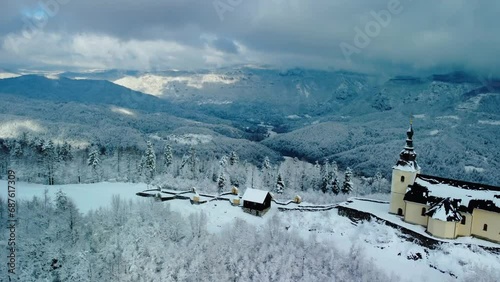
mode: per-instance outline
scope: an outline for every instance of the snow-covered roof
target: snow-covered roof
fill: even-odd
[[[461,221],[462,217],[458,211],[457,212],[457,207],[456,202],[453,202],[451,198],[446,198],[431,206],[432,207],[428,210],[427,215],[431,216],[433,219],[437,219],[443,221]]]
[[[475,208],[479,208],[493,211],[500,212],[500,187],[497,187],[486,185],[455,180],[426,175],[418,175],[413,185],[410,185],[406,197],[405,195],[405,200],[420,202],[426,202],[432,205],[443,199],[450,198],[459,202],[459,207],[461,206],[470,212]]]
[[[269,193],[268,191],[261,190],[257,189],[247,188],[242,198],[244,200],[242,201],[247,201],[256,203],[260,203],[263,204],[266,198]]]

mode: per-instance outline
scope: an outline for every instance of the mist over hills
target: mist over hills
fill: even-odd
[[[415,145],[422,168],[427,173],[500,185],[499,162],[500,91],[498,81],[459,72],[425,77],[401,77],[388,78],[355,73],[301,69],[279,70],[261,68],[235,67],[207,71],[169,71],[148,73],[132,71],[70,72],[60,73],[58,80],[37,76],[24,76],[0,80],[0,92],[2,96],[1,116],[4,123],[19,120],[34,120],[44,128],[43,134],[94,142],[127,144],[140,143],[145,139],[174,140],[172,136],[200,135],[209,138],[194,144],[207,153],[239,149],[243,158],[247,157],[256,163],[267,154],[277,161],[280,154],[312,161],[327,159],[336,160],[342,167],[351,166],[357,173],[372,175],[379,170],[387,176],[403,145],[410,116],[414,116]],[[177,142],[178,147],[188,146],[188,142]]]

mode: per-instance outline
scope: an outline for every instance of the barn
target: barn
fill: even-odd
[[[272,197],[271,193],[267,191],[257,189],[247,188],[242,198],[243,202],[243,209],[246,211],[259,216],[263,215],[271,207],[271,203]]]

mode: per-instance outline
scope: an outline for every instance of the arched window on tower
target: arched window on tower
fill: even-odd
[[[404,182],[405,181],[405,177],[403,176],[401,176],[401,182]]]
[[[488,226],[489,225],[485,224],[483,226],[483,231],[487,231],[488,230]]]
[[[421,216],[425,216],[426,214],[426,209],[424,206],[421,211]]]
[[[466,216],[463,216],[461,222],[462,225],[465,225],[466,223]]]

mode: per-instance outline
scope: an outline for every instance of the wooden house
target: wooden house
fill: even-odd
[[[257,189],[247,188],[242,198],[243,202],[243,207],[245,211],[249,212],[258,216],[262,215],[271,207],[271,203],[272,197],[271,193],[267,191]]]

